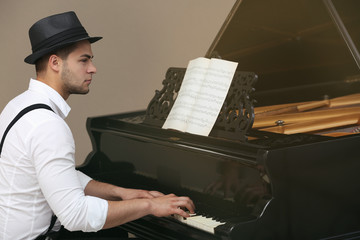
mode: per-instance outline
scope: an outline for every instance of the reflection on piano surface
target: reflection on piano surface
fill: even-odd
[[[239,62],[239,67],[213,130],[208,137],[194,135],[161,128],[176,98],[186,69],[170,67],[163,82],[163,89],[157,92],[145,111],[141,111],[89,118],[87,122],[87,128],[94,148],[80,169],[97,179],[126,187],[154,190],[192,197],[196,207],[196,215],[186,219],[176,216],[161,218],[148,216],[120,226],[126,230],[145,239],[347,239],[360,238],[360,184],[357,184],[360,167],[360,137],[359,133],[360,105],[360,88],[359,55],[357,48],[360,42],[360,16],[357,12],[360,6],[359,0],[239,0],[235,4],[213,44],[206,55]]]

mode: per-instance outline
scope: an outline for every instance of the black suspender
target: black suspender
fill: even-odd
[[[27,107],[18,113],[16,116],[10,123],[7,127],[5,131],[1,140],[0,147],[0,156],[2,151],[2,150],[5,139],[5,138],[7,135],[12,126],[24,115],[29,112],[36,109],[43,108],[48,110],[53,111],[48,105],[44,104],[35,104]],[[51,220],[50,225],[46,233],[46,234],[50,232],[50,231],[54,225],[57,218],[55,217],[57,216],[53,216]],[[44,236],[46,237],[45,234]],[[41,239],[40,237],[39,239]]]
[[[1,140],[0,147],[0,157],[1,155],[1,154],[3,146],[5,139],[6,136],[11,128],[22,116],[31,111],[37,109],[42,108],[47,109],[51,111],[53,111],[48,105],[44,104],[35,104],[27,107],[18,113],[16,116],[10,123],[6,129]]]

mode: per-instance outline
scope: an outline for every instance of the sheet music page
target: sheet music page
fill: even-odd
[[[191,117],[192,109],[196,101],[197,96],[200,90],[208,68],[209,67],[210,59],[201,57],[190,61],[187,67],[182,84],[175,102],[163,126],[164,129],[170,128],[185,132],[187,128],[188,124],[188,119]]]
[[[192,112],[192,116],[189,122],[188,127],[186,131],[190,133],[206,136],[208,136],[215,123],[220,111],[226,97],[234,75],[236,69],[238,64],[235,62],[233,62],[212,58],[209,67],[198,95],[197,96],[196,103],[193,107]]]
[[[208,136],[216,120],[225,99],[238,63],[217,59],[209,59],[201,57],[190,61],[184,76],[183,82],[175,102],[163,126],[164,130],[169,128],[185,132],[206,136]]]

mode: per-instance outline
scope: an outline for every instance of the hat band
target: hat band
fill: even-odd
[[[59,33],[52,36],[39,43],[35,46],[32,48],[33,52],[33,53],[41,49],[45,48],[49,48],[59,43],[64,42],[70,39],[77,37],[76,39],[79,39],[89,37],[86,31],[83,27],[77,27]]]

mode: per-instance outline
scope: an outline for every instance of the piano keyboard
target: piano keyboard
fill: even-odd
[[[213,219],[209,217],[201,216],[203,215],[190,214],[190,217],[186,218],[183,217],[179,215],[173,215],[173,218],[185,224],[204,231],[214,234],[215,232],[215,230],[214,230],[217,226],[225,224],[225,222],[221,222]]]

